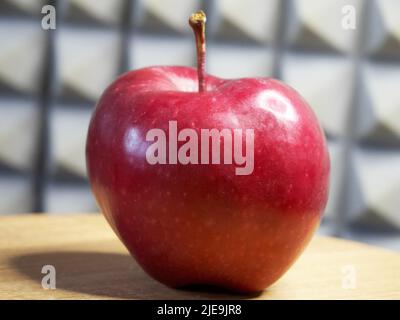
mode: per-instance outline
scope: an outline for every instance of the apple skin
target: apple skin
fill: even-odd
[[[90,123],[86,148],[88,176],[97,202],[110,225],[132,255],[147,273],[157,280],[171,287],[178,287],[196,284],[212,285],[243,293],[261,291],[276,281],[294,262],[308,243],[318,225],[327,201],[330,165],[324,134],[313,112],[302,97],[293,89],[277,80],[266,78],[247,78],[227,81],[206,74],[207,92],[197,93],[197,73],[195,69],[184,67],[149,67],[124,74],[108,87],[97,104]],[[254,170],[251,175],[235,176],[235,165],[148,164],[145,156],[146,148],[152,143],[145,140],[147,130],[160,128],[167,132],[170,120],[177,120],[178,129],[192,128],[199,132],[201,128],[254,128]]]

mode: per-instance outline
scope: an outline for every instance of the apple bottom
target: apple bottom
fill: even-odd
[[[235,210],[228,206],[219,208],[214,204],[214,211],[177,210],[175,206],[173,215],[167,213],[172,211],[166,206],[143,211],[144,207],[138,207],[128,215],[124,210],[124,206],[114,207],[112,217],[106,206],[101,206],[106,218],[132,255],[148,274],[163,284],[175,288],[197,285],[205,285],[216,286],[240,293],[249,293],[263,291],[283,275],[301,253],[311,238],[320,221],[320,214],[316,212],[282,212],[263,207],[257,207]]]

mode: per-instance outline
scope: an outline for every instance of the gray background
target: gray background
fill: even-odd
[[[320,232],[359,240],[400,250],[400,0],[224,0],[208,1],[186,0],[76,0],[62,1],[8,0],[0,2],[0,214],[17,214],[34,211],[55,214],[61,213],[96,212],[97,208],[86,180],[84,156],[84,147],[89,118],[96,101],[103,90],[117,75],[126,70],[152,65],[195,65],[195,50],[193,36],[187,22],[189,14],[203,7],[208,15],[208,40],[207,72],[221,77],[270,76],[282,79],[294,87],[307,99],[319,118],[328,138],[332,164],[332,176],[330,198]],[[57,10],[57,28],[53,32],[41,29],[41,7],[47,3],[55,5]],[[347,30],[342,27],[342,8],[350,4],[356,9],[356,30]]]

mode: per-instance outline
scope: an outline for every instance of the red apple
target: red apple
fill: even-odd
[[[95,197],[106,218],[118,236],[145,271],[160,282],[173,287],[195,284],[210,284],[241,292],[260,291],[272,284],[290,267],[306,246],[318,225],[327,200],[329,173],[329,158],[324,135],[313,112],[304,99],[293,89],[277,80],[266,78],[249,78],[233,80],[220,79],[204,73],[204,41],[194,27],[198,41],[199,57],[199,70],[186,67],[150,67],[126,73],[107,88],[97,105],[89,127],[86,150],[88,174]],[[185,129],[190,129],[201,137],[201,129],[229,130],[242,129],[243,139],[239,144],[244,154],[254,147],[253,167],[243,174],[236,174],[240,166],[234,156],[232,163],[206,164],[201,161],[202,144],[198,141],[197,153],[190,156],[199,160],[188,164],[176,159],[178,150],[189,140],[176,142],[176,134]],[[148,136],[151,129],[162,129],[167,135],[166,163],[149,163],[148,153],[155,140],[149,141]],[[244,133],[253,131],[253,146],[246,144]],[[212,159],[212,140],[206,152]],[[171,124],[177,124],[177,133],[170,132]],[[225,139],[221,139],[222,156]]]

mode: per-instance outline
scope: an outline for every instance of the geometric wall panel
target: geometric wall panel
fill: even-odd
[[[28,94],[36,92],[40,83],[42,68],[44,61],[44,32],[40,26],[40,22],[27,22],[0,20],[0,88],[2,87],[17,92]]]
[[[75,108],[66,106],[55,108],[55,109],[52,115],[51,125],[52,151],[54,166],[56,170],[62,169],[78,177],[86,177],[85,149],[85,142],[91,114],[92,110],[88,108]]]
[[[33,199],[32,198],[32,187],[29,179],[23,177],[7,175],[5,177],[4,175],[0,177],[0,214],[5,213],[9,214],[20,213],[26,213],[31,212]]]
[[[123,6],[124,0],[98,0],[94,1],[80,0],[70,0],[66,3],[68,3],[66,15],[68,19],[69,18],[75,19],[86,22],[92,20],[99,23],[104,24],[117,25],[121,20]]]
[[[135,69],[149,66],[160,65],[170,65],[193,66],[195,65],[195,55],[196,53],[193,40],[192,38],[188,39],[181,39],[173,38],[167,39],[160,37],[159,38],[148,36],[134,36],[131,42],[130,51],[130,69]]]
[[[328,141],[328,147],[330,159],[330,174],[329,195],[328,200],[324,214],[324,218],[330,220],[335,219],[335,214],[338,208],[337,203],[340,190],[343,173],[343,155],[344,149],[342,144],[338,142],[334,142]]]
[[[39,109],[30,100],[4,99],[0,99],[0,163],[6,164],[8,167],[21,171],[33,168],[36,147],[38,143],[39,117]]]
[[[400,145],[400,66],[395,64],[369,63],[363,69],[363,92],[362,103],[359,115],[359,120],[358,136],[363,136],[365,140],[375,142],[379,141],[389,145],[391,143]]]
[[[95,201],[90,189],[88,185],[70,185],[66,184],[60,185],[52,183],[48,186],[46,194],[45,205],[46,211],[52,214],[71,213],[76,213],[99,212],[96,205]]]
[[[219,14],[217,34],[220,38],[242,40],[248,40],[260,43],[270,42],[273,40],[277,25],[279,4],[279,0],[265,0],[261,1],[257,0],[249,0],[245,1],[239,0],[217,0],[216,2],[217,10]]]
[[[254,77],[255,76],[265,77],[272,75],[273,63],[272,51],[264,47],[254,47],[248,46],[244,47],[240,47],[229,45],[218,45],[213,43],[208,49],[207,64],[207,72],[213,75],[224,78]]]
[[[200,2],[197,0],[139,0],[139,7],[138,5],[139,12],[135,15],[136,24],[141,28],[165,33],[167,31],[177,33],[192,33],[191,29],[188,24],[188,17],[194,12],[200,9]]]
[[[368,34],[369,34],[367,46],[368,51],[378,55],[400,57],[400,1],[396,0],[378,0],[380,1],[372,0],[373,8],[373,14],[371,14],[371,22]]]
[[[5,0],[1,1],[3,2],[0,6],[4,6],[9,7],[16,11],[21,12],[22,12],[34,15],[38,15],[42,12],[41,11],[42,6],[47,2],[44,0],[34,0],[36,1],[28,0]]]
[[[102,30],[83,30],[75,28],[62,28],[57,40],[57,51],[59,62],[60,89],[63,96],[69,96],[85,100],[96,101],[107,86],[116,77],[118,70],[118,58],[120,54],[120,42],[117,32]]]
[[[316,114],[325,130],[329,135],[338,136],[344,136],[346,125],[351,106],[352,94],[354,86],[354,71],[351,60],[345,58],[310,55],[287,55],[284,59],[282,70],[282,74],[283,80],[298,90],[307,101]]]
[[[351,207],[351,215],[352,221],[361,224],[380,226],[383,228],[390,228],[395,227],[400,230],[400,151],[396,152],[369,150],[360,150],[353,152],[352,164],[353,170],[351,198],[353,203]]]
[[[301,48],[330,50],[344,52],[352,52],[356,47],[358,34],[359,35],[362,6],[365,2],[361,0],[326,0],[322,1],[308,0],[293,0],[291,1],[289,22],[287,26],[287,34],[289,43]],[[347,29],[342,26],[342,21],[347,15],[341,11],[344,7],[349,5],[354,7],[356,14],[356,29]]]

